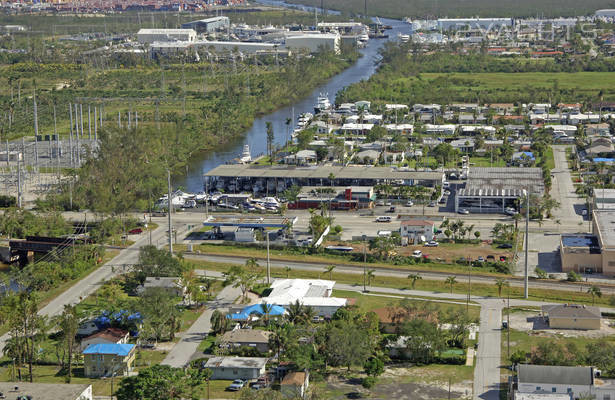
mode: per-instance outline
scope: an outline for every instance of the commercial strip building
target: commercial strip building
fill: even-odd
[[[271,194],[282,192],[293,185],[302,186],[340,186],[345,187],[354,186],[358,187],[373,186],[380,184],[405,185],[409,186],[418,185],[430,187],[441,185],[444,180],[444,172],[424,172],[392,167],[352,166],[321,166],[299,167],[283,165],[265,166],[250,164],[230,164],[218,166],[205,174],[209,187],[215,187],[221,190],[230,187],[260,187],[260,191],[267,191]]]
[[[544,192],[544,183],[541,168],[509,167],[499,167],[493,168],[485,167],[469,168],[467,180],[464,188],[457,190],[455,198],[455,211],[466,209],[473,213],[493,213],[504,212],[507,207],[516,207],[516,201],[529,189],[532,195],[542,196]]]
[[[615,210],[605,209],[599,209],[592,212],[592,234],[562,234],[560,241],[560,254],[562,269],[563,272],[574,271],[578,273],[597,273],[614,276],[615,274],[615,231],[612,226],[615,226]]]
[[[373,207],[376,196],[372,186],[353,186],[349,187],[302,187],[296,202],[292,202],[288,204],[288,209],[317,209],[323,204],[330,205],[332,210],[353,210]]]

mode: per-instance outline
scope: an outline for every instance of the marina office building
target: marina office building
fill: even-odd
[[[271,194],[280,193],[293,185],[302,186],[339,186],[343,187],[354,186],[374,186],[380,184],[390,184],[396,186],[406,185],[410,186],[417,185],[432,187],[443,184],[444,178],[444,172],[420,171],[391,167],[353,166],[320,166],[300,167],[283,165],[264,166],[249,164],[228,164],[219,166],[205,174],[206,184],[210,190],[215,188],[229,192],[251,191]]]

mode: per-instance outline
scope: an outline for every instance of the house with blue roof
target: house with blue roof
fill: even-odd
[[[126,375],[132,370],[136,352],[136,348],[134,344],[119,343],[115,344],[108,343],[90,344],[83,352],[84,360],[84,376],[96,378],[101,377],[121,376]]]

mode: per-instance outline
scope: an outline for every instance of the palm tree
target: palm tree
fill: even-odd
[[[62,333],[64,343],[66,347],[68,357],[67,366],[68,364],[66,382],[71,383],[72,371],[73,355],[75,348],[75,338],[79,325],[79,319],[76,306],[66,305],[64,307],[63,313],[56,318],[55,323]]]
[[[408,279],[412,280],[411,281],[411,287],[414,291],[415,285],[417,280],[421,280],[422,278],[420,275],[411,273],[413,274],[411,274],[408,275]]]
[[[260,306],[261,310],[260,310],[262,313],[264,318],[265,324],[266,325],[268,325],[269,319],[270,316],[273,308],[273,305],[272,304],[268,304],[264,301]]]
[[[453,289],[453,285],[457,282],[455,276],[449,276],[444,282],[450,286],[450,293],[452,294]]]
[[[330,265],[326,267],[325,272],[326,273],[330,274],[329,275],[330,280],[332,280],[332,274],[333,270],[337,267],[334,265]]]
[[[501,279],[497,279],[495,283],[497,287],[498,291],[498,297],[501,297],[501,294],[503,287],[508,286],[509,286],[508,280],[507,282],[506,280],[499,278]]]
[[[602,297],[602,293],[600,288],[597,286],[593,285],[588,289],[587,293],[591,294],[592,298],[592,305],[594,305],[595,301],[595,297]]]
[[[368,270],[367,274],[368,286],[371,286],[371,280],[376,277],[375,276],[374,272],[376,271],[373,269],[369,269],[371,270]]]
[[[285,265],[284,270],[286,272],[286,276],[287,280],[289,278],[289,274],[291,271],[291,267],[287,266],[286,267]]]
[[[252,257],[247,260],[246,259],[245,265],[249,270],[254,271],[258,270],[260,267],[256,258],[254,257]]]

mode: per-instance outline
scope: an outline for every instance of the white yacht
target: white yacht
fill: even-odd
[[[403,43],[406,43],[410,41],[410,35],[406,34],[402,34],[401,31],[398,35],[399,40]]]
[[[314,109],[316,114],[320,113],[321,112],[326,111],[331,109],[331,104],[327,94],[322,93],[318,96],[317,103]]]
[[[252,161],[251,156],[250,148],[248,144],[243,145],[243,149],[242,153],[240,157],[240,161],[243,163],[249,163]]]

